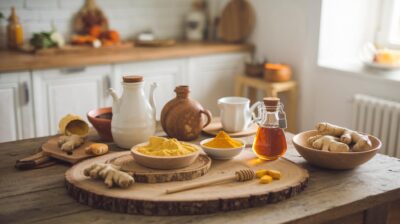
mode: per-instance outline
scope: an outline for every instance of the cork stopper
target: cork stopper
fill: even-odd
[[[134,75],[130,75],[128,76],[123,76],[123,82],[126,83],[133,83],[142,82],[143,80],[143,76]]]
[[[276,111],[278,107],[280,100],[279,98],[275,97],[266,97],[264,98],[263,99],[264,105],[266,106],[266,110],[269,111]]]
[[[190,92],[189,86],[185,85],[179,85],[181,86],[177,86],[174,91],[176,92],[177,97],[182,98],[187,98]]]
[[[8,19],[9,22],[15,24],[19,22],[19,18],[16,13],[16,10],[14,6],[12,6],[11,9],[11,13],[9,18]]]

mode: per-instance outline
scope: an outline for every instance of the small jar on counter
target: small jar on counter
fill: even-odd
[[[9,22],[7,28],[7,44],[9,49],[16,49],[22,46],[24,37],[23,34],[23,30],[22,26],[19,22],[19,19],[16,13],[15,7],[11,7],[11,14],[8,20]]]

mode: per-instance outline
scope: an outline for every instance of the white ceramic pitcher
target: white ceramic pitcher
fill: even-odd
[[[245,130],[250,127],[253,122],[253,115],[254,111],[261,102],[254,103],[250,109],[250,101],[248,98],[240,97],[225,97],[218,100],[218,105],[220,109],[220,116],[222,125],[224,130],[228,132],[237,132]]]
[[[154,97],[154,91],[158,84],[154,82],[151,86],[149,100],[146,99],[144,91],[144,86],[143,77],[139,76],[124,76],[122,84],[123,86],[123,92],[120,98],[113,89],[110,89],[110,93],[113,98],[113,104],[112,109],[113,115],[111,125],[111,130],[114,141],[120,148],[130,148],[135,145],[147,141],[150,136],[154,135],[156,128],[156,111]]]

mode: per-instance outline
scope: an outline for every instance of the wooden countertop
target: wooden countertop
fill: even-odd
[[[232,224],[241,223],[327,223],[387,223],[382,221],[390,204],[394,201],[400,199],[400,160],[379,154],[367,163],[354,170],[342,171],[325,170],[311,166],[295,151],[291,142],[292,134],[287,134],[289,148],[285,157],[305,168],[310,172],[309,186],[300,194],[290,199],[274,204],[231,212],[217,213],[208,215],[163,217],[159,216],[145,216],[121,214],[96,209],[80,204],[67,195],[64,183],[64,173],[69,167],[64,164],[58,164],[47,168],[25,171],[18,171],[13,167],[16,160],[27,156],[38,148],[48,138],[38,138],[0,144],[0,223],[24,223],[28,222],[49,223],[92,223],[100,220],[106,223],[125,223],[133,220],[136,223],[228,223]],[[399,220],[397,216],[393,220]]]
[[[68,67],[76,67],[99,64],[106,64],[126,62],[148,60],[167,59],[203,55],[234,52],[249,51],[253,51],[253,46],[246,44],[207,43],[206,42],[196,43],[187,43],[183,42],[169,47],[133,47],[129,49],[111,49],[108,51],[101,50],[101,53],[93,49],[87,52],[76,54],[78,53],[47,55],[35,55],[26,53],[7,51],[0,51],[0,72],[5,72],[23,70],[29,70],[55,68]]]

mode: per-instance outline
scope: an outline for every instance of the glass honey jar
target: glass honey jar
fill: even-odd
[[[263,160],[274,160],[284,155],[287,149],[287,145],[284,130],[286,127],[286,116],[283,110],[283,104],[281,103],[279,98],[273,97],[267,97],[263,99],[264,104],[259,104],[257,121],[258,125],[258,129],[253,144],[252,148],[257,157]]]

